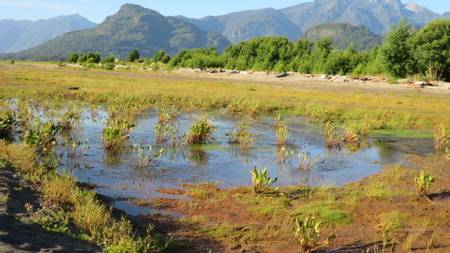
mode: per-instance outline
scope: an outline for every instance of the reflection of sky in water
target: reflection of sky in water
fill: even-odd
[[[292,136],[288,139],[298,152],[307,151],[318,161],[311,171],[302,171],[298,169],[300,161],[297,155],[284,164],[280,164],[277,160],[276,138],[272,118],[244,119],[258,136],[256,141],[248,151],[242,151],[238,146],[228,145],[228,134],[238,125],[240,118],[217,114],[211,117],[217,128],[214,136],[216,143],[199,146],[182,145],[176,149],[165,147],[167,153],[161,158],[158,167],[148,169],[136,168],[136,154],[132,152],[123,152],[111,155],[105,152],[102,146],[101,136],[105,117],[105,113],[99,113],[95,122],[90,113],[84,113],[84,125],[77,134],[78,138],[88,141],[90,148],[87,154],[75,161],[78,167],[64,159],[64,168],[68,169],[82,182],[89,182],[98,186],[98,192],[113,198],[127,198],[132,197],[146,200],[167,195],[156,192],[157,188],[174,188],[183,183],[216,182],[222,187],[246,186],[251,184],[250,170],[254,167],[263,168],[268,166],[271,176],[278,176],[277,185],[293,185],[300,184],[317,185],[321,184],[338,185],[358,180],[378,172],[384,164],[399,163],[405,154],[389,142],[372,141],[371,146],[359,152],[337,151],[330,152],[326,149],[320,130],[308,124],[302,118],[289,118],[288,123]],[[132,133],[129,144],[155,145],[155,137],[154,126],[157,120],[156,113],[149,114],[141,118]],[[184,115],[178,119],[179,132],[180,136],[185,132],[191,121],[189,115]],[[122,202],[117,202],[117,206],[139,214],[139,209],[128,207]],[[198,118],[196,114],[191,118]]]

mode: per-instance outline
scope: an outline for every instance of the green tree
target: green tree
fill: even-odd
[[[438,20],[429,24],[418,32],[413,40],[414,54],[417,64],[418,70],[429,78],[435,80],[442,79],[450,81],[450,20]]]
[[[170,61],[171,57],[164,51],[162,50],[158,50],[153,57],[153,61],[156,62],[160,62],[166,64]]]
[[[391,30],[388,34],[385,42],[382,49],[383,63],[387,71],[392,75],[396,77],[404,77],[410,74],[414,71],[414,66],[412,52],[412,45],[411,41],[413,34],[412,27],[402,20],[399,25]]]
[[[128,56],[128,60],[131,62],[135,62],[135,61],[140,59],[140,55],[137,49],[132,49],[134,50],[131,50]]]
[[[67,59],[67,62],[72,63],[76,63],[78,62],[79,54],[77,53],[70,53]]]

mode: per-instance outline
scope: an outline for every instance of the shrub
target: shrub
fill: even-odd
[[[216,129],[214,125],[208,120],[207,116],[202,116],[198,121],[193,123],[190,127],[186,134],[186,139],[187,143],[192,144],[203,144],[207,142],[212,139],[212,135]]]
[[[140,59],[140,55],[137,49],[132,49],[134,50],[131,50],[128,56],[128,60],[131,62],[134,62]]]
[[[271,189],[271,185],[277,181],[277,178],[270,178],[268,174],[268,169],[266,168],[262,169],[264,170],[259,170],[255,167],[251,172],[252,178],[252,185],[254,193],[259,194],[261,194],[270,193],[274,191]]]

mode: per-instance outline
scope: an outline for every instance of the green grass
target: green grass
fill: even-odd
[[[293,213],[293,214],[301,219],[305,219],[309,216],[314,216],[320,221],[325,224],[333,225],[342,224],[349,224],[353,221],[347,212],[339,208],[338,203],[334,202],[314,202],[299,206]]]

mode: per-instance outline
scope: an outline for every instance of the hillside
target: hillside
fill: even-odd
[[[384,34],[393,26],[398,24],[401,19],[405,19],[414,26],[421,27],[433,20],[442,16],[412,2],[404,4],[399,0],[316,0],[314,1],[301,4],[279,10],[271,9],[265,9],[239,12],[218,16],[210,16],[199,19],[193,19],[181,17],[186,21],[196,25],[205,30],[221,33],[233,42],[237,42],[250,39],[259,36],[285,36],[292,40],[296,39],[310,28],[323,23],[348,23],[352,25],[366,27],[372,32],[378,34]]]
[[[75,14],[76,15],[62,16],[44,20],[30,21],[0,20],[0,53],[7,52],[16,52],[31,48],[57,37],[68,32],[77,31],[95,27],[96,24],[79,15]]]
[[[151,56],[157,51],[162,49],[171,54],[174,54],[183,49],[189,48],[208,47],[215,47],[222,51],[230,42],[222,35],[210,32],[206,32],[193,25],[172,17],[165,17],[155,11],[131,4],[126,4],[115,14],[109,17],[95,28],[82,31],[68,33],[32,49],[21,52],[12,56],[21,59],[60,59],[66,56],[70,52],[84,52],[93,51],[101,53],[103,56],[114,55],[123,58],[133,49],[138,49],[142,56]]]
[[[301,34],[297,26],[294,24],[279,11],[274,9],[268,8],[269,9],[253,10],[233,13],[216,17],[210,16],[198,20],[179,17],[199,27],[204,30],[220,33],[227,37],[231,42],[236,43],[257,37],[264,36],[283,36],[293,40],[298,39]]]
[[[339,49],[346,49],[351,45],[355,50],[362,51],[369,50],[382,43],[383,37],[375,34],[371,32],[366,28],[361,26],[356,26],[344,23],[338,23],[334,24],[326,24],[318,25],[309,29],[305,34],[305,38],[312,41],[316,41],[322,38],[328,37],[333,38],[334,46]]]

